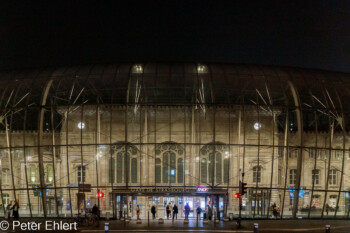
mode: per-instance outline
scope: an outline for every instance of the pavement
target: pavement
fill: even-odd
[[[96,223],[92,226],[88,226],[85,224],[81,224],[75,231],[74,227],[70,229],[62,229],[63,225],[71,224],[75,222],[69,219],[46,219],[38,218],[34,219],[24,218],[20,221],[27,228],[26,230],[22,230],[18,227],[13,228],[13,224],[10,220],[9,228],[0,232],[77,232],[94,233],[105,232],[105,223],[108,223],[109,227],[108,232],[181,232],[201,232],[205,233],[210,232],[216,232],[221,233],[232,232],[243,233],[254,232],[254,223],[258,223],[258,232],[310,232],[314,233],[319,232],[325,232],[325,225],[330,225],[331,232],[344,233],[350,233],[350,221],[337,219],[327,220],[313,220],[309,219],[287,220],[242,220],[240,229],[238,229],[235,221],[226,222],[222,221],[218,223],[210,222],[203,224],[203,221],[190,220],[188,224],[184,223],[183,219],[173,221],[165,219],[163,224],[159,224],[157,219],[148,221],[143,219],[139,225],[136,220],[132,220],[128,223],[117,220],[108,220],[110,221],[101,220],[98,227]],[[52,223],[49,224],[51,230],[45,230],[45,221],[56,221],[58,229],[52,229]],[[40,230],[28,229],[28,224],[33,221],[37,224],[41,224]],[[2,223],[7,220],[0,219],[0,228],[3,227]]]
[[[220,221],[220,223],[208,222],[209,223],[204,225],[202,221],[190,220],[188,224],[184,224],[184,220],[178,220],[173,222],[170,220],[164,220],[164,224],[159,224],[157,220],[150,220],[149,225],[147,220],[142,220],[142,224],[137,224],[136,220],[131,220],[130,223],[125,223],[117,220],[105,221],[101,221],[99,227],[94,226],[92,227],[86,227],[82,226],[79,228],[80,232],[84,232],[88,233],[95,232],[104,232],[105,222],[109,222],[109,232],[223,232],[254,232],[254,223],[258,223],[258,232],[325,232],[325,225],[330,225],[331,231],[332,232],[350,233],[350,220],[301,220],[242,220],[239,230],[235,221],[227,222]]]

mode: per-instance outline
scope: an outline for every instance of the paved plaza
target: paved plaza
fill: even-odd
[[[238,229],[235,221],[226,222],[220,221],[219,223],[209,222],[204,225],[202,221],[190,220],[188,224],[184,223],[183,219],[173,221],[165,219],[163,224],[159,224],[158,220],[149,220],[149,224],[147,220],[142,220],[141,224],[134,219],[127,223],[119,220],[108,220],[110,221],[101,220],[98,227],[95,223],[92,227],[82,223],[76,230],[65,230],[47,231],[43,228],[34,231],[17,229],[12,230],[12,223],[7,231],[0,231],[1,232],[83,232],[87,233],[98,232],[105,232],[105,223],[108,223],[109,227],[108,232],[222,232],[254,232],[254,224],[258,223],[258,232],[325,232],[325,226],[330,224],[331,232],[343,233],[350,232],[350,221],[346,220],[243,220],[239,229]],[[44,226],[46,220],[37,218],[35,219],[24,218],[20,220],[22,223],[33,222],[40,223]],[[68,219],[55,219],[56,222],[71,223],[75,221]]]

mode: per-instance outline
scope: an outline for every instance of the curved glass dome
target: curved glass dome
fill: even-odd
[[[157,205],[161,210],[164,202],[176,203],[181,207],[186,202],[206,208],[210,205],[224,216],[232,214],[250,218],[270,218],[274,212],[281,218],[321,218],[333,217],[348,218],[350,211],[350,188],[349,121],[350,74],[291,68],[232,64],[148,63],[126,64],[117,64],[63,67],[51,69],[0,72],[0,143],[1,185],[0,216],[11,201],[16,199],[21,203],[21,216],[69,216],[86,211],[96,203],[105,215],[108,211],[115,218],[120,218],[119,211],[124,211],[131,216],[135,216],[136,203],[145,203],[140,213],[146,215],[151,205]],[[243,195],[241,212],[234,194],[240,191],[240,182],[247,183],[247,193]]]

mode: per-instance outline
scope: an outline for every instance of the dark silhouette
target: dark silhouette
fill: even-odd
[[[186,203],[185,208],[185,219],[188,219],[190,211],[190,208],[189,203]]]
[[[199,205],[196,210],[197,214],[197,218],[200,219],[200,217],[202,210]]]
[[[16,200],[15,203],[12,207],[11,209],[13,210],[13,214],[14,220],[18,220],[19,218],[19,208],[20,208],[18,203]]]
[[[151,211],[153,219],[155,219],[156,209],[154,205],[151,207]]]
[[[176,204],[174,204],[173,211],[173,212],[172,220],[173,222],[176,215],[176,219],[177,221],[178,208]]]

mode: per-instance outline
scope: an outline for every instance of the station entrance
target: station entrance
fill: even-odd
[[[144,219],[149,217],[152,219],[151,207],[155,206],[156,210],[156,218],[161,218],[166,219],[167,217],[166,210],[167,204],[172,206],[177,205],[178,209],[178,219],[182,219],[185,218],[184,208],[187,203],[190,207],[190,211],[189,218],[197,218],[196,214],[196,210],[199,206],[202,210],[202,214],[198,217],[202,218],[210,206],[213,215],[223,217],[225,209],[226,192],[216,193],[196,193],[194,189],[185,193],[144,193],[121,192],[117,191],[110,194],[111,195],[114,208],[113,211],[113,218],[120,219],[125,216],[126,217],[137,218],[136,211],[138,205],[140,209],[140,217]]]

